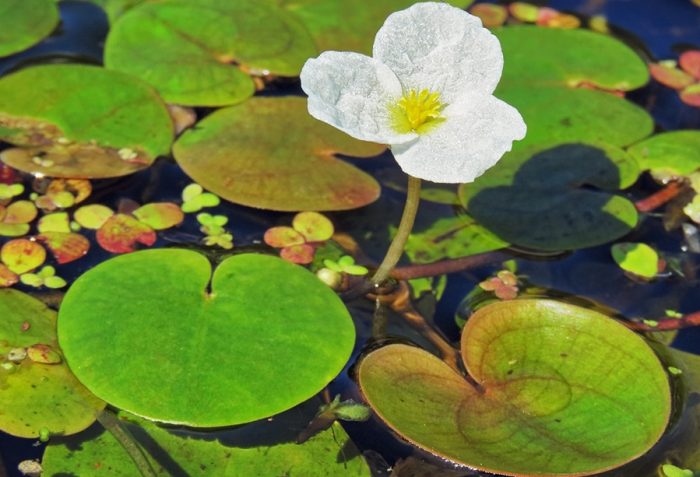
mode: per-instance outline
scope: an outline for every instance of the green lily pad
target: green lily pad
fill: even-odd
[[[649,170],[653,173],[665,176],[683,176],[691,173],[700,168],[700,131],[690,130],[660,133],[631,146],[628,151],[637,161],[642,170]]]
[[[458,258],[496,250],[507,247],[509,244],[479,224],[472,218],[467,215],[461,215],[456,217],[440,218],[424,230],[413,230],[406,244],[405,252],[413,263],[428,263],[448,258]]]
[[[102,8],[106,13],[110,23],[114,23],[120,16],[130,9],[148,0],[86,0],[91,3],[95,4]]]
[[[497,96],[516,107],[523,116],[528,127],[527,137],[518,145],[533,144],[556,144],[566,142],[600,142],[620,146],[628,145],[645,137],[653,132],[653,120],[645,110],[610,93],[593,89],[600,88],[608,90],[627,91],[643,86],[649,77],[646,65],[634,51],[613,37],[581,29],[569,30],[528,26],[508,26],[494,32],[501,42],[505,59],[503,76],[496,92]]]
[[[152,84],[169,103],[194,106],[220,106],[238,103],[251,96],[256,86],[246,72],[287,76],[297,76],[307,58],[316,56],[317,52],[309,33],[298,20],[269,1],[249,0],[170,0],[166,2],[145,3],[131,9],[115,22],[105,44],[105,63],[108,68],[123,71],[139,77]]]
[[[603,244],[627,234],[636,226],[638,216],[634,203],[610,192],[631,185],[640,173],[635,161],[625,151],[609,146],[596,147],[580,144],[567,144],[540,151],[536,148],[519,149],[504,156],[500,162],[473,183],[460,186],[460,197],[468,212],[481,224],[500,238],[510,243],[535,250],[552,251],[577,249]]]
[[[168,477],[176,475],[231,477],[268,476],[336,477],[370,477],[369,468],[340,424],[336,423],[330,428],[317,434],[300,446],[289,439],[291,431],[301,432],[296,420],[289,420],[286,414],[276,419],[283,422],[253,424],[260,433],[271,434],[274,429],[276,434],[270,443],[262,444],[244,444],[238,447],[225,432],[216,433],[205,439],[177,434],[140,419],[127,417],[121,421],[145,449],[157,476]],[[132,477],[140,474],[119,443],[108,432],[85,437],[77,436],[67,439],[62,439],[48,446],[43,457],[44,476],[78,475],[82,477]],[[168,459],[156,458],[166,451]]]
[[[657,252],[651,247],[643,243],[618,243],[611,246],[611,252],[614,260],[622,269],[644,278],[651,278],[655,277],[659,270],[659,257]]]
[[[658,441],[668,423],[671,407],[669,383],[663,366],[645,341],[621,324],[595,311],[549,300],[515,300],[495,303],[479,309],[468,321],[462,336],[461,347],[465,367],[478,388],[433,355],[421,349],[401,344],[392,344],[371,353],[359,364],[359,380],[363,393],[378,415],[402,436],[430,452],[477,469],[499,474],[551,476],[588,475],[617,467],[643,454]]]
[[[59,23],[59,15],[55,0],[4,0],[0,6],[0,57],[7,56],[24,50],[34,45],[50,34]]]
[[[281,7],[292,13],[299,18],[311,34],[319,50],[356,51],[370,56],[375,35],[386,19],[392,13],[407,8],[417,2],[413,0],[376,0],[369,2],[362,0],[277,0]],[[448,0],[448,3],[461,8],[466,8],[474,0]]]
[[[7,354],[14,349],[26,349],[38,345],[48,346],[55,354],[58,349],[55,330],[56,313],[41,302],[23,293],[10,289],[2,289],[0,295],[0,362],[4,364],[0,368],[0,429],[12,435],[28,438],[38,438],[44,429],[53,435],[59,434],[66,435],[80,432],[94,422],[97,413],[106,405],[87,391],[75,378],[64,363],[46,364],[37,363],[26,357],[18,362],[9,362]]]
[[[0,139],[21,147],[5,150],[0,155],[3,162],[25,172],[54,177],[85,178],[103,178],[125,175],[146,168],[160,155],[168,153],[173,135],[173,126],[165,106],[154,90],[136,78],[124,74],[86,65],[56,64],[28,68],[0,79]]]
[[[134,253],[106,261],[81,276],[68,291],[60,309],[58,331],[67,362],[80,381],[96,394],[118,408],[158,421],[208,427],[238,424],[264,418],[287,409],[313,396],[338,374],[347,361],[354,342],[354,326],[347,311],[337,296],[308,271],[275,257],[255,254],[236,255],[223,261],[212,276],[211,265],[204,256],[192,251],[159,249]]]
[[[372,156],[380,153],[384,146],[356,140],[308,115],[305,99],[300,97],[267,98],[258,96],[239,105],[216,111],[198,124],[196,128],[187,131],[176,142],[173,150],[176,161],[191,178],[208,190],[232,202],[259,208],[286,211],[309,210],[342,210],[360,207],[372,202],[379,196],[380,187],[372,177],[334,156],[334,152],[357,156]]]

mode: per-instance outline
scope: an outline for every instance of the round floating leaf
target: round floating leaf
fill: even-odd
[[[650,170],[655,173],[661,173],[667,176],[682,176],[690,174],[700,168],[700,131],[691,130],[674,131],[657,134],[630,147],[628,151],[637,161],[642,170]]]
[[[59,15],[55,0],[4,0],[0,6],[0,57],[9,55],[26,49],[37,43],[52,32],[59,22]]]
[[[684,89],[681,93],[680,97],[683,102],[688,105],[696,107],[700,107],[700,83],[696,83]]]
[[[636,208],[630,201],[609,191],[629,186],[635,181],[639,171],[635,161],[622,150],[608,146],[600,148],[581,144],[567,144],[539,151],[535,148],[523,148],[508,154],[496,165],[473,183],[460,186],[460,197],[468,212],[481,224],[500,238],[510,243],[537,250],[552,251],[578,249],[602,244],[623,236],[634,228],[638,219]]]
[[[74,213],[74,218],[77,223],[84,228],[96,230],[100,228],[108,219],[114,215],[114,213],[109,207],[99,204],[93,204],[81,207]]]
[[[322,389],[344,367],[354,343],[354,327],[347,310],[335,294],[308,271],[275,257],[253,254],[236,255],[223,261],[212,276],[211,266],[205,257],[192,251],[170,249],[138,252],[104,262],[80,277],[69,290],[62,304],[59,319],[59,339],[69,366],[88,388],[114,406],[155,420],[207,427],[237,424],[263,418],[285,410],[307,399]]]
[[[232,202],[254,207],[284,211],[309,210],[342,210],[361,207],[377,199],[380,191],[378,183],[370,176],[347,163],[334,157],[334,153],[362,156],[372,156],[380,153],[385,148],[376,144],[358,141],[308,115],[306,99],[298,97],[268,98],[255,97],[239,105],[217,111],[198,123],[196,128],[185,132],[176,143],[173,152],[178,163],[190,177],[207,189]]]
[[[270,2],[255,0],[172,0],[167,2],[142,4],[122,16],[112,27],[105,46],[105,62],[107,67],[132,74],[152,84],[169,103],[196,106],[219,106],[237,103],[251,96],[255,90],[254,82],[244,71],[297,77],[306,59],[316,55],[317,51],[309,34],[299,21]]]
[[[401,344],[389,345],[369,354],[359,365],[359,378],[362,391],[374,409],[394,430],[413,443],[434,453],[477,469],[500,474],[549,476],[588,475],[617,467],[645,453],[661,436],[668,422],[671,404],[668,380],[661,363],[644,340],[619,323],[592,310],[547,300],[516,300],[492,304],[482,308],[469,319],[462,336],[462,354],[466,368],[478,388],[433,355],[421,349]]]
[[[14,239],[4,244],[0,250],[0,258],[5,265],[13,272],[17,274],[25,273],[35,269],[43,264],[46,258],[46,251],[40,244],[34,241],[26,239]]]
[[[58,264],[66,264],[81,258],[88,253],[90,246],[90,241],[82,235],[76,233],[54,232],[44,232],[36,237],[40,242],[44,243],[54,256]]]
[[[7,164],[22,171],[56,177],[83,178],[101,178],[125,175],[149,166],[158,155],[168,153],[173,134],[172,124],[167,109],[154,90],[134,77],[92,66],[63,64],[39,66],[25,69],[0,79],[0,139],[22,147],[2,151],[0,158]]]
[[[316,212],[301,212],[293,217],[292,225],[294,229],[302,234],[307,242],[318,242],[327,240],[331,238],[334,232],[334,227],[331,221],[323,215]]]
[[[611,246],[611,252],[614,260],[622,269],[644,278],[651,278],[655,277],[659,270],[659,257],[656,251],[649,246],[643,243],[618,243]]]
[[[478,17],[482,20],[484,27],[491,28],[502,26],[506,21],[508,17],[508,10],[504,6],[487,3],[477,4],[470,9],[470,13]]]
[[[700,80],[700,51],[696,50],[690,50],[692,51],[687,51],[680,55],[679,60],[679,64],[683,70],[693,76],[695,79]]]
[[[15,290],[0,290],[0,335],[0,353],[6,355],[10,349],[29,348],[35,361],[26,358],[9,366],[0,366],[0,410],[0,429],[13,435],[29,438],[39,437],[41,430],[46,429],[51,434],[71,434],[81,431],[94,422],[96,414],[104,407],[104,403],[89,393],[75,378],[60,360],[55,332],[55,312],[38,300]],[[42,359],[55,364],[39,364]]]
[[[151,246],[155,243],[157,236],[153,229],[147,225],[140,222],[134,217],[124,214],[115,214],[107,219],[97,232],[96,237],[97,241],[102,248],[113,253],[129,253],[134,251],[137,244],[141,244],[147,246]]]
[[[277,3],[300,19],[311,34],[319,50],[355,51],[371,55],[375,35],[386,19],[392,13],[407,8],[417,2],[413,0],[374,0],[370,2],[363,0],[282,0]],[[471,4],[473,0],[450,0],[446,2],[458,7],[464,8]]]
[[[505,248],[509,245],[467,215],[461,215],[456,217],[440,218],[424,230],[417,230],[411,233],[405,248],[405,252],[412,262],[419,263],[428,263],[447,258],[458,258]]]
[[[4,288],[9,287],[15,284],[19,281],[19,276],[15,273],[10,270],[6,265],[0,263],[0,288]]]
[[[273,227],[267,230],[264,235],[264,242],[269,246],[277,248],[290,247],[296,245],[301,245],[305,243],[305,238],[299,231],[287,226],[276,226],[278,227]]]
[[[259,433],[275,436],[266,443],[250,445],[250,440],[259,441],[252,432],[245,434],[249,439],[240,446],[230,442],[231,432],[213,434],[211,438],[190,437],[176,434],[144,420],[128,417],[121,421],[143,447],[158,477],[177,475],[228,477],[270,476],[337,477],[371,477],[368,466],[340,424],[334,423],[331,428],[319,433],[301,445],[285,440],[291,430],[299,432],[298,426],[289,427],[289,420],[282,417],[284,427],[276,423],[252,424]],[[67,475],[79,475],[83,477],[132,477],[140,473],[121,446],[110,434],[105,432],[100,434],[52,441],[43,456],[44,475],[50,476]],[[162,452],[167,452],[168,459],[159,458]]]
[[[674,89],[681,90],[695,82],[694,78],[690,75],[679,69],[673,66],[662,63],[652,64],[648,65],[650,73],[653,78],[664,85]]]
[[[501,42],[505,60],[503,76],[496,92],[497,96],[519,109],[528,127],[528,134],[521,144],[555,144],[565,142],[599,142],[622,146],[638,141],[653,131],[653,120],[645,110],[612,94],[590,88],[627,91],[644,85],[648,79],[647,67],[635,52],[613,37],[580,29],[568,30],[522,26],[498,28],[495,33]]]
[[[138,220],[155,230],[164,230],[180,224],[184,219],[184,215],[180,207],[172,203],[162,202],[164,203],[155,203],[147,204],[135,210],[133,214]]]

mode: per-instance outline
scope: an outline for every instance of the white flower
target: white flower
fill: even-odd
[[[302,88],[309,95],[308,108],[311,116],[330,124],[356,138],[390,145],[397,162],[407,174],[434,182],[461,183],[470,182],[496,163],[512,146],[512,141],[525,137],[526,127],[519,111],[492,95],[501,75],[503,64],[502,52],[497,38],[482,26],[479,18],[443,3],[419,3],[389,16],[375,38],[372,58],[358,53],[328,51],[306,62],[301,73]]]

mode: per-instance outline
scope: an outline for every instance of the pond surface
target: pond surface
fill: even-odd
[[[682,194],[668,204],[649,212],[632,231],[574,251],[544,250],[517,244],[505,248],[479,263],[445,275],[442,284],[423,284],[433,291],[422,294],[415,305],[452,344],[459,344],[463,320],[492,297],[478,286],[508,266],[517,275],[520,296],[553,298],[606,312],[639,323],[649,331],[654,329],[653,321],[666,317],[669,311],[685,315],[700,311],[699,277],[700,231],[682,212]],[[679,53],[700,48],[700,7],[687,0],[556,0],[535,3],[587,18],[604,14],[614,34],[649,62],[678,58]],[[352,237],[360,249],[357,262],[372,266],[380,262],[390,240],[390,224],[398,225],[405,196],[405,179],[388,151],[371,160],[351,158],[355,156],[374,156],[373,152],[349,154],[347,161],[380,181],[382,188],[380,199],[360,209],[327,213],[336,230]],[[60,2],[62,24],[53,35],[26,51],[0,59],[0,76],[34,64],[73,62],[100,65],[110,22],[97,6],[79,1]],[[356,380],[358,359],[384,342],[415,343],[437,353],[434,342],[402,320],[400,313],[383,308],[363,296],[346,301],[358,335],[350,358],[340,375],[329,384],[325,397],[339,395],[362,403]],[[122,178],[92,180],[92,194],[87,203],[104,204],[116,211],[125,198],[140,203],[182,203],[182,191],[193,181],[172,157],[161,157],[150,167]],[[655,476],[659,465],[666,462],[699,466],[690,470],[700,472],[700,459],[690,449],[698,447],[697,387],[689,397],[681,385],[673,386],[675,408],[671,418],[673,429],[646,456],[601,476]],[[452,467],[400,439],[376,418],[365,422],[343,422],[343,427],[370,464],[374,475],[390,475],[388,467],[413,455],[434,467],[391,475],[487,475]],[[277,254],[262,239],[272,226],[290,226],[294,213],[267,211],[223,201],[206,211],[229,218],[226,230],[232,234],[236,250]],[[700,128],[700,108],[684,104],[675,91],[653,80],[625,96],[652,114],[656,132]],[[290,429],[302,428],[321,402],[308,401],[276,418],[223,431],[217,438],[229,445],[250,448],[294,438]],[[622,270],[611,257],[612,242],[645,243],[660,253],[665,264],[650,282]],[[157,232],[152,248],[185,248],[205,252],[217,263],[229,256],[227,249],[202,245],[202,223],[189,213],[180,226]],[[18,476],[17,467],[22,460],[41,458],[47,445],[35,439],[20,439],[0,432],[0,475]],[[427,188],[449,200],[423,200],[417,220],[416,234],[431,230],[438,218],[464,217],[464,207],[455,203],[457,186]],[[93,245],[87,257],[56,268],[68,285],[115,254],[97,246],[95,232],[86,233]],[[665,334],[675,349],[700,355],[700,326]],[[621,194],[636,204],[664,187],[645,172]],[[257,96],[274,97],[303,94],[297,79],[281,79],[270,82]],[[15,286],[55,307],[61,301],[64,291],[20,285]],[[386,333],[379,341],[373,325],[379,312],[386,314]],[[185,470],[162,454],[159,461],[175,475],[186,475]],[[22,176],[27,188],[45,189],[46,179]],[[212,113],[213,107],[197,107],[198,120]],[[97,435],[102,427],[95,423],[84,435]],[[203,436],[188,428],[175,428],[180,434]],[[606,189],[584,181],[581,190]],[[260,359],[275,360],[274,351],[262,354]],[[663,345],[656,345],[662,358],[667,358]],[[666,340],[655,332],[649,340]],[[478,206],[472,205],[471,215],[478,215]],[[535,169],[535,173],[547,173],[547,169]]]

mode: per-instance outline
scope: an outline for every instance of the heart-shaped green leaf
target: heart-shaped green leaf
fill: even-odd
[[[131,9],[114,23],[105,45],[105,62],[107,67],[133,74],[152,84],[168,102],[184,105],[201,106],[219,106],[237,103],[252,95],[255,90],[254,82],[243,70],[255,73],[288,76],[297,76],[306,59],[316,55],[316,49],[308,32],[298,20],[269,1],[249,0],[171,0],[166,2],[146,3]]]
[[[23,50],[30,47],[51,33],[60,20],[55,0],[4,0],[0,6],[0,57],[9,55]]]
[[[602,244],[623,236],[634,228],[639,219],[634,204],[623,197],[607,192],[632,185],[639,173],[636,163],[625,151],[610,146],[596,147],[580,144],[568,144],[541,151],[536,148],[522,148],[508,154],[496,165],[473,183],[460,186],[460,197],[469,214],[501,239],[513,244],[537,250],[551,251],[576,249]],[[590,190],[591,186],[601,190]]]
[[[90,425],[105,404],[87,391],[73,376],[65,363],[43,364],[34,362],[27,356],[20,360],[9,360],[11,351],[20,349],[27,353],[27,348],[38,349],[39,345],[50,348],[47,352],[58,353],[55,328],[57,314],[41,302],[27,295],[12,289],[0,290],[0,375],[0,430],[20,437],[37,438],[43,432],[66,435],[81,431]]]
[[[340,424],[336,423],[300,445],[293,442],[294,433],[299,433],[312,416],[306,412],[310,406],[280,415],[272,422],[260,422],[237,430],[212,433],[206,438],[171,432],[152,423],[129,415],[123,416],[121,422],[144,448],[157,476],[167,477],[178,475],[230,477],[265,476],[342,477],[370,477],[369,468]],[[42,461],[45,476],[76,475],[83,477],[131,477],[140,473],[121,446],[109,433],[87,435],[55,440],[47,448]],[[163,451],[167,452],[168,459],[159,458]],[[259,439],[262,434],[268,439]]]
[[[223,261],[212,276],[211,266],[204,256],[192,251],[159,249],[134,253],[104,262],[80,277],[67,293],[59,313],[59,339],[69,365],[81,382],[97,395],[117,407],[154,420],[206,427],[238,424],[263,418],[285,410],[307,399],[322,389],[344,367],[354,343],[354,327],[346,308],[333,292],[306,270],[275,257],[255,254],[236,255]]]
[[[355,51],[371,55],[375,35],[386,19],[392,13],[407,8],[417,2],[413,0],[374,0],[370,2],[363,0],[277,0],[281,6],[299,18],[311,34],[319,50]],[[474,0],[448,0],[449,4],[465,9]]]
[[[217,111],[183,134],[174,147],[174,154],[178,163],[191,178],[209,190],[230,201],[249,206],[282,211],[311,210],[344,210],[363,206],[377,199],[380,191],[378,183],[370,176],[347,163],[334,157],[334,153],[362,156],[372,156],[380,153],[385,146],[355,140],[343,133],[311,117],[308,113],[305,99],[298,97],[270,98],[251,98],[242,104]]]
[[[628,151],[637,161],[642,170],[650,170],[654,173],[666,176],[681,176],[689,174],[700,168],[700,131],[692,130],[666,132],[655,135],[630,147]]]
[[[528,134],[521,144],[555,144],[565,142],[600,142],[621,146],[630,144],[651,134],[654,122],[645,110],[608,92],[598,91],[590,88],[627,91],[644,85],[648,79],[648,72],[645,64],[634,51],[613,37],[581,29],[569,30],[528,26],[503,27],[494,32],[501,42],[505,59],[503,76],[495,94],[518,109],[528,125]]]
[[[55,177],[84,178],[101,178],[125,175],[149,166],[158,155],[168,153],[173,135],[173,126],[165,106],[153,89],[136,78],[124,74],[86,65],[55,64],[28,68],[0,79],[0,139],[22,147],[5,150],[0,155],[0,159],[12,167],[31,173]]]
[[[467,371],[477,385],[472,384],[432,354],[412,346],[393,344],[370,353],[359,365],[359,379],[363,393],[376,412],[397,432],[415,444],[441,456],[481,470],[500,474],[550,476],[589,475],[619,466],[646,452],[661,437],[669,418],[671,403],[668,379],[659,360],[645,341],[621,324],[595,311],[549,300],[516,300],[492,304],[478,310],[468,321],[462,336],[462,354]]]

